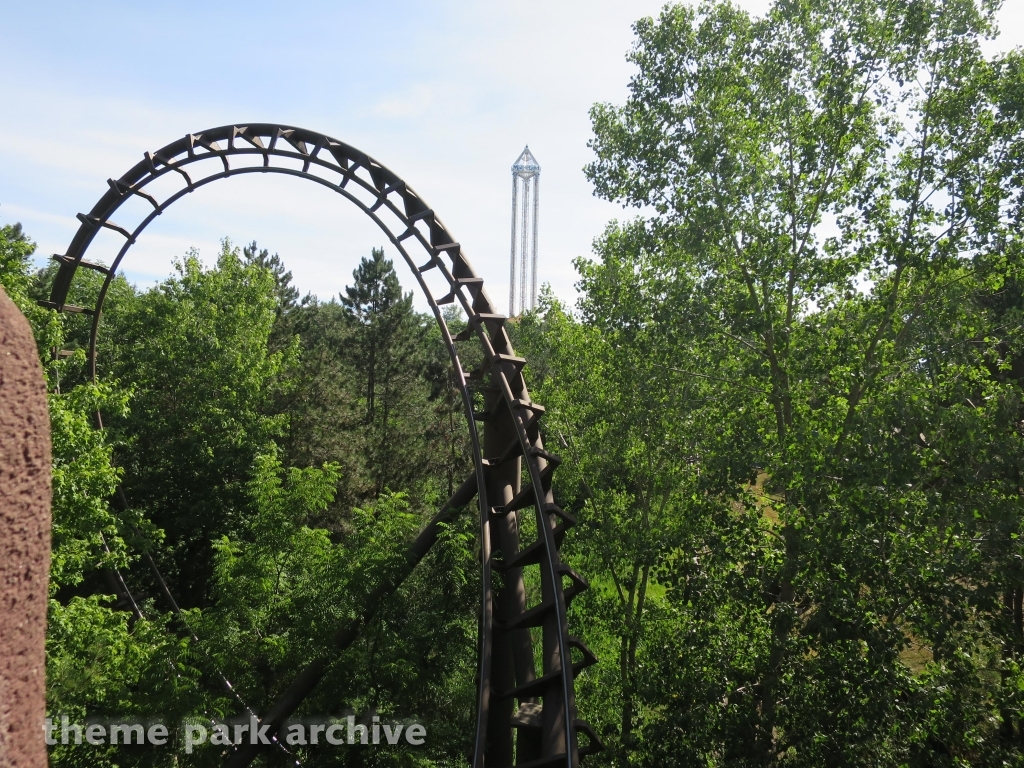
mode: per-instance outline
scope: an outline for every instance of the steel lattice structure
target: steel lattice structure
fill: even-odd
[[[512,214],[510,260],[509,316],[515,316],[517,265],[517,237],[520,241],[519,260],[521,265],[519,277],[520,314],[536,308],[537,280],[537,258],[540,166],[527,145],[511,168],[512,174]],[[518,203],[521,187],[522,205],[520,210]],[[527,291],[528,270],[530,275],[529,295]]]
[[[561,460],[545,449],[538,423],[545,409],[531,400],[522,373],[526,360],[515,355],[505,325],[506,317],[498,314],[460,246],[431,209],[400,177],[359,150],[320,133],[278,124],[229,125],[185,136],[152,153],[119,178],[108,180],[109,189],[88,214],[78,214],[81,224],[65,254],[53,256],[60,264],[46,307],[93,316],[88,360],[92,377],[96,377],[96,345],[104,299],[123,258],[149,224],[175,201],[211,182],[248,173],[275,173],[304,178],[330,188],[362,210],[381,228],[412,270],[438,324],[452,364],[467,420],[475,470],[409,549],[410,570],[437,539],[437,523],[477,496],[482,563],[477,712],[473,760],[474,768],[578,766],[582,757],[601,748],[593,729],[577,718],[574,678],[597,660],[581,641],[569,634],[566,609],[573,597],[587,588],[587,582],[560,559],[559,548],[575,517],[555,504],[551,477]],[[274,735],[319,681],[338,651],[352,643],[361,625],[358,621],[339,628],[332,647],[307,667],[262,718]],[[84,267],[106,275],[94,307],[83,307],[66,303],[75,273]],[[109,268],[84,258],[95,237],[104,228],[118,232],[125,240]],[[439,308],[457,301],[469,319],[466,330],[452,337]],[[477,341],[486,360],[480,370],[465,372],[460,362],[458,344]],[[149,212],[130,228],[111,220],[126,203],[142,199]],[[539,602],[529,605],[522,569],[538,566],[542,585]],[[532,543],[520,542],[519,515],[533,508],[538,536]],[[240,747],[227,758],[230,765],[249,765],[259,748]],[[542,671],[536,671],[531,628],[542,628]],[[410,251],[423,250],[427,261],[418,266]],[[474,393],[482,394],[483,409],[474,404]],[[398,584],[382,585],[381,595]]]

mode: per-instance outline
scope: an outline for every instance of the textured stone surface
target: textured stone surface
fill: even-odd
[[[46,391],[37,351],[28,323],[4,291],[0,287],[0,768],[42,768],[48,764],[42,729],[45,712],[45,669],[44,648],[50,551],[51,449]]]

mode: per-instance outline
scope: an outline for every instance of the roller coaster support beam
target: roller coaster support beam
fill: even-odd
[[[334,634],[329,651],[309,664],[295,679],[260,722],[261,726],[269,725],[267,737],[274,741],[283,725],[322,679],[331,665],[357,638],[362,628],[373,620],[382,604],[396,592],[437,541],[441,524],[452,521],[461,509],[476,495],[477,477],[473,472],[421,531],[405,553],[404,564],[387,578],[368,595],[363,612],[339,628]],[[226,763],[227,768],[245,768],[260,754],[261,745],[243,744],[238,747]]]

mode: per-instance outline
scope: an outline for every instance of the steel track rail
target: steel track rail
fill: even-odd
[[[189,135],[151,153],[117,180],[108,180],[109,188],[88,214],[78,214],[81,223],[66,253],[53,256],[60,265],[48,301],[39,303],[57,311],[92,315],[88,356],[90,376],[97,378],[97,343],[103,304],[121,262],[149,224],[178,199],[214,181],[248,173],[276,173],[304,178],[332,189],[357,206],[379,226],[410,267],[437,322],[454,369],[469,430],[476,477],[482,564],[477,712],[473,768],[579,766],[582,757],[602,748],[590,725],[577,718],[574,677],[597,659],[568,629],[567,607],[574,596],[588,587],[586,581],[560,560],[559,549],[566,532],[576,520],[554,502],[551,477],[560,460],[545,450],[538,424],[545,409],[531,400],[522,373],[525,360],[516,356],[505,327],[506,316],[498,314],[462,249],[430,207],[397,175],[364,153],[324,134],[285,125],[263,123],[225,126]],[[83,267],[106,275],[93,307],[80,307],[66,303],[75,273]],[[102,228],[119,233],[125,241],[108,268],[84,257]],[[138,196],[153,209],[130,229],[112,221],[124,203]],[[462,367],[456,345],[475,337],[485,356],[484,369],[467,373]],[[453,339],[439,307],[457,301],[468,318],[468,329]],[[540,568],[541,599],[530,607],[522,569],[534,566]],[[520,547],[520,513],[533,507],[537,541]],[[175,178],[181,187],[159,199],[150,190],[155,180]],[[543,670],[536,675],[531,627],[541,627]],[[437,297],[424,276],[435,269],[445,294]],[[428,258],[418,267],[406,244],[415,242]],[[232,167],[230,158],[261,157],[262,164]],[[473,392],[489,378],[490,386],[482,386],[484,408],[476,412]],[[574,647],[581,655],[579,662],[571,659]],[[588,736],[581,748],[578,733]],[[502,578],[495,589],[495,572]]]

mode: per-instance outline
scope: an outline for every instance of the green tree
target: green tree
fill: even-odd
[[[335,534],[305,524],[330,505],[338,467],[285,469],[274,454],[259,456],[248,488],[253,513],[239,532],[216,542],[214,603],[208,610],[190,612],[193,625],[216,662],[248,704],[264,712],[309,661],[323,653],[338,627],[366,609],[368,595],[404,561],[405,548],[423,521],[404,493],[384,494],[370,504],[349,510],[343,530]],[[419,750],[391,750],[379,756],[352,749],[296,748],[300,759],[320,765],[432,765],[431,758],[446,757],[465,749],[473,711],[472,674],[475,649],[475,619],[472,608],[478,590],[473,579],[472,514],[446,527],[433,554],[363,632],[357,643],[345,652],[297,714],[320,717],[375,712],[387,717],[419,717],[438,738],[426,758]],[[223,694],[211,706],[218,711],[239,713],[239,704]],[[220,753],[212,747],[207,756],[214,765]]]
[[[0,278],[5,289],[9,296],[16,297],[21,301],[20,309],[24,303],[23,313],[28,307],[24,300],[27,296],[30,279],[30,258],[35,249],[35,245],[25,234],[20,223],[5,225],[0,229]]]
[[[403,294],[391,261],[385,258],[383,249],[373,249],[370,257],[364,257],[353,273],[354,281],[339,298],[352,331],[346,350],[362,382],[367,440],[367,456],[374,492],[407,487],[415,478],[423,476],[428,459],[422,437],[424,428],[430,421],[426,403],[430,392],[423,379],[425,361],[424,348],[427,324],[412,308],[412,293]]]
[[[279,318],[293,310],[299,305],[299,292],[292,282],[292,272],[286,268],[278,253],[271,254],[267,248],[260,249],[258,243],[254,240],[242,248],[243,263],[256,265],[269,271],[274,279],[276,299],[276,313]]]
[[[656,468],[661,445],[677,455],[662,473],[680,504],[682,542],[653,553],[652,572],[676,618],[671,632],[648,632],[636,721],[644,736],[621,759],[731,765],[887,765],[1020,764],[1019,631],[1013,624],[1018,555],[1021,388],[1013,377],[992,374],[1013,367],[1016,331],[994,307],[1008,298],[1006,279],[1015,275],[1019,216],[1020,70],[1018,53],[986,60],[979,44],[992,30],[993,4],[962,1],[899,4],[807,1],[778,3],[761,19],[723,3],[667,7],[658,20],[640,20],[632,60],[638,67],[625,106],[593,109],[595,162],[586,170],[600,195],[652,211],[647,222],[610,228],[598,245],[598,263],[582,263],[582,320],[636,367],[634,384],[611,386],[602,408],[641,411],[620,398],[655,389],[673,396],[650,404],[673,414],[662,423],[647,415],[643,459]],[[636,471],[601,479],[594,498],[630,492]],[[624,498],[639,519],[643,505],[635,490]]]
[[[287,349],[293,342],[296,332],[295,325],[296,309],[310,303],[313,299],[312,295],[308,295],[300,300],[298,288],[292,283],[292,272],[286,269],[283,261],[278,253],[271,254],[267,248],[260,249],[255,240],[242,248],[242,260],[247,265],[252,265],[269,271],[274,280],[275,308],[275,322],[272,329],[269,343],[272,351],[281,351]]]
[[[377,418],[386,420],[395,402],[390,396],[392,376],[402,368],[409,369],[413,350],[407,339],[399,337],[400,332],[406,328],[412,316],[412,294],[403,294],[391,261],[385,258],[383,249],[374,248],[370,258],[364,258],[353,273],[354,283],[347,287],[341,301],[347,315],[360,331],[355,343],[357,365],[364,375],[365,385],[366,422],[372,425]]]
[[[363,381],[346,352],[350,347],[353,330],[340,304],[336,301],[320,302],[316,298],[292,311],[290,322],[299,340],[300,348],[294,383],[284,398],[283,409],[287,416],[287,431],[283,445],[290,463],[299,466],[319,465],[325,462],[337,463],[341,467],[336,508],[347,509],[364,497],[371,484],[365,456],[365,408],[362,401]],[[335,527],[341,523],[329,514],[321,522],[328,527]]]
[[[292,363],[294,350],[271,351],[269,342],[276,316],[274,277],[265,267],[244,262],[238,250],[225,240],[215,268],[205,270],[194,253],[175,265],[178,274],[105,314],[100,364],[101,376],[116,378],[135,392],[127,416],[107,419],[107,430],[118,443],[118,463],[124,467],[124,493],[128,506],[141,512],[166,535],[158,558],[176,597],[188,606],[203,605],[212,571],[212,540],[237,529],[246,513],[245,489],[255,458],[283,430],[283,417],[272,413],[275,390],[287,384],[286,370]],[[147,589],[156,589],[139,573]]]
[[[550,294],[542,294],[542,315],[527,315],[514,330],[516,348],[531,361],[531,392],[548,410],[546,421],[548,441],[569,459],[558,472],[558,487],[582,522],[564,549],[596,588],[573,601],[574,623],[603,663],[578,679],[582,709],[601,731],[607,747],[626,760],[640,706],[641,668],[650,663],[645,657],[652,630],[671,618],[664,603],[664,587],[653,579],[660,557],[682,545],[686,504],[693,489],[692,474],[693,391],[659,361],[672,358],[671,340],[660,334],[661,324],[675,318],[677,304],[644,296],[620,276],[607,275],[599,287],[585,270],[586,302],[598,302],[597,290],[607,288],[615,292],[615,318],[588,313],[586,323],[576,322]],[[599,245],[607,266],[622,266],[615,253],[624,249],[623,238],[608,238]]]

